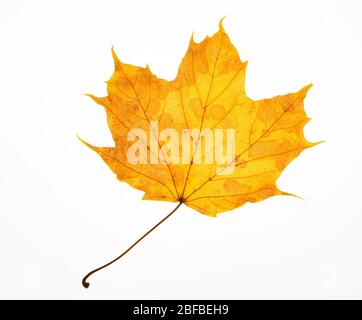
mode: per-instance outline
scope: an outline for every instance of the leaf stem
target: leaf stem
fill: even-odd
[[[87,288],[89,287],[89,283],[87,280],[91,275],[109,266],[121,258],[125,255],[142,240],[149,234],[165,221],[180,207],[184,200],[180,199],[180,201],[176,207],[166,216],[154,226],[150,229],[126,250],[120,255],[116,258],[100,267],[97,268],[88,273],[82,280],[82,283],[83,287]]]

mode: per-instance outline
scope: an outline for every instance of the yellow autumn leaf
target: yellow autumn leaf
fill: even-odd
[[[191,37],[188,49],[180,65],[177,76],[172,82],[158,78],[148,69],[127,64],[120,61],[112,48],[115,70],[107,85],[108,96],[100,98],[90,95],[97,103],[103,106],[107,114],[108,123],[115,145],[110,147],[97,147],[84,142],[100,155],[120,181],[126,182],[133,187],[144,192],[143,199],[176,202],[184,204],[206,215],[215,216],[221,212],[232,210],[248,202],[257,202],[272,196],[290,194],[278,189],[276,182],[284,168],[305,149],[317,144],[306,141],[302,129],[309,120],[304,111],[303,101],[311,85],[306,86],[297,92],[256,101],[249,98],[245,92],[246,62],[241,61],[237,51],[230,41],[220,21],[218,32],[197,44]]]

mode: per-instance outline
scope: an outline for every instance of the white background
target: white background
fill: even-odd
[[[190,298],[263,298],[362,298],[362,175],[361,74],[362,70],[361,1],[133,1],[123,1],[2,1],[0,7],[0,142],[0,298],[129,298]],[[219,19],[226,15],[224,26],[242,59],[249,61],[246,86],[248,95],[255,100],[295,91],[311,82],[315,83],[305,101],[306,110],[312,121],[304,128],[308,140],[326,142],[302,153],[284,172],[278,182],[279,187],[304,198],[276,197],[211,218],[184,207],[121,261],[90,279],[91,285],[87,291],[80,284],[85,273],[117,255],[169,212],[176,204],[140,200],[143,194],[120,182],[97,155],[79,142],[75,134],[96,145],[113,145],[103,109],[82,94],[106,95],[105,82],[114,70],[110,50],[112,43],[123,62],[144,66],[147,62],[155,74],[169,80],[174,78],[192,32],[198,41],[216,31]]]

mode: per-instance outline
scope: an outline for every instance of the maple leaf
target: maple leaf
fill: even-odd
[[[88,95],[105,109],[110,130],[115,143],[114,147],[97,147],[81,140],[101,156],[120,181],[126,182],[133,187],[144,192],[144,199],[178,202],[178,206],[167,216],[138,240],[120,256],[109,263],[89,273],[83,280],[83,286],[88,287],[87,278],[93,273],[115,262],[171,215],[182,203],[205,215],[215,216],[219,213],[234,209],[248,202],[257,202],[272,196],[291,194],[278,189],[276,182],[284,168],[305,149],[318,144],[307,141],[303,133],[303,127],[310,119],[306,117],[303,101],[311,84],[297,92],[256,101],[249,98],[245,92],[245,77],[247,63],[240,60],[238,53],[225,31],[220,20],[218,32],[197,44],[191,37],[188,49],[181,63],[176,77],[172,82],[157,78],[149,69],[126,64],[120,61],[112,48],[115,70],[107,85],[108,96],[100,98]],[[211,148],[207,147],[204,132],[226,131],[231,128],[234,133],[232,157],[227,158],[223,165],[206,159],[215,156],[217,149],[227,149],[225,138],[216,144],[216,132]],[[192,148],[170,147],[167,142],[172,136],[170,129],[181,137],[188,130],[196,130],[197,135],[192,137]],[[129,152],[137,140],[138,162],[129,162]],[[166,132],[163,142],[159,136],[161,131]],[[185,150],[188,151],[189,161],[185,161]],[[140,132],[149,134],[146,138]]]

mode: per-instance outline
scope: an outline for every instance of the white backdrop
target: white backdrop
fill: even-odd
[[[362,180],[362,124],[361,85],[362,29],[360,1],[185,1],[2,1],[0,5],[0,139],[1,143],[0,178],[0,298],[129,298],[216,298],[292,298],[362,298],[362,206],[361,202]],[[174,78],[192,32],[198,41],[217,31],[219,19],[226,15],[224,26],[243,60],[248,60],[246,87],[248,95],[255,100],[295,91],[311,82],[315,83],[305,100],[306,112],[313,119],[305,128],[307,138],[312,141],[327,140],[324,144],[305,151],[285,170],[278,182],[279,187],[304,198],[276,197],[211,218],[184,207],[121,261],[90,279],[91,287],[86,291],[80,284],[85,273],[116,256],[171,210],[176,204],[140,200],[143,194],[120,182],[97,155],[79,142],[75,134],[96,145],[113,145],[103,109],[81,94],[90,93],[100,96],[107,94],[105,83],[114,69],[110,50],[112,43],[123,62],[144,66],[147,62],[154,74],[169,80]]]

